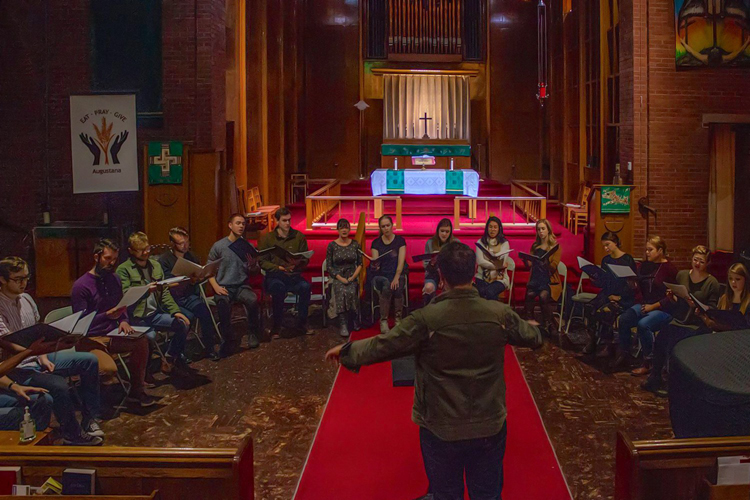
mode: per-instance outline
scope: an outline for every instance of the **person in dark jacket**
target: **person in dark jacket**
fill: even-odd
[[[423,308],[416,311],[388,332],[368,339],[342,344],[328,351],[326,358],[354,371],[363,366],[414,354],[416,366],[415,393],[412,420],[419,426],[423,460],[434,500],[453,500],[464,496],[464,475],[471,498],[500,499],[503,482],[503,460],[506,438],[506,419],[504,365],[505,346],[509,344],[531,347],[541,347],[542,340],[537,323],[523,321],[507,304],[482,299],[472,284],[476,264],[475,253],[465,243],[453,242],[443,247],[437,258],[437,266],[446,291]]]

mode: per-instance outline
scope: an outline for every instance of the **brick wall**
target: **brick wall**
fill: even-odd
[[[690,250],[695,244],[705,244],[707,239],[709,163],[709,130],[702,127],[702,115],[707,113],[750,114],[750,69],[709,69],[677,70],[674,61],[675,46],[673,2],[664,0],[650,1],[646,12],[646,0],[626,0],[631,8],[623,8],[623,34],[627,23],[632,24],[632,57],[633,83],[632,102],[623,104],[623,109],[632,108],[633,122],[632,132],[624,133],[621,162],[634,161],[634,180],[639,187],[635,197],[648,196],[650,205],[659,210],[657,219],[650,218],[648,223],[639,217],[635,235],[635,242],[644,242],[647,233],[658,234],[666,238],[673,257],[680,266],[686,266]],[[623,52],[626,57],[631,49],[624,44]],[[629,90],[623,88],[623,99],[628,98]]]
[[[45,51],[45,0],[0,3],[0,98],[0,178],[0,218],[28,230],[40,221],[45,198],[45,164],[49,162],[49,205],[53,220],[96,222],[101,221],[107,197],[98,194],[72,195],[69,113],[69,94],[91,92],[89,0],[46,0],[49,4],[48,52]],[[162,53],[164,126],[160,129],[138,129],[139,146],[150,140],[182,140],[200,149],[220,150],[225,148],[225,1],[174,0],[162,2]],[[109,194],[110,220],[115,224],[142,224],[142,198],[140,193]],[[45,83],[49,83],[49,139],[47,148],[44,122],[45,100]],[[0,234],[0,245],[12,247],[15,236],[4,233]],[[49,60],[49,80],[45,78],[45,60]],[[0,255],[7,250],[0,247]]]

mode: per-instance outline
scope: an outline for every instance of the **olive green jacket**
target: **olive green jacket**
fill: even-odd
[[[537,348],[543,342],[538,329],[524,321],[508,306],[497,301],[484,300],[474,288],[450,290],[437,297],[427,306],[414,312],[388,333],[346,344],[341,353],[341,365],[356,372],[361,366],[390,360],[415,353],[416,363],[415,391],[412,420],[418,425],[426,428],[443,440],[450,441],[487,437],[500,433],[506,418],[504,369],[505,344]]]
[[[116,271],[121,281],[123,294],[132,286],[142,286],[148,284],[132,259],[128,259],[118,266]],[[174,300],[167,286],[155,292],[158,305],[160,310],[173,316],[180,312],[180,308]],[[165,279],[163,270],[159,262],[155,258],[150,258],[147,263],[151,268],[151,277],[152,281],[159,281]],[[128,310],[129,314],[136,318],[143,318],[146,307],[146,301],[149,295],[146,295]]]
[[[292,253],[308,252],[308,246],[307,241],[303,233],[295,229],[290,228],[287,238],[279,238],[278,227],[263,236],[260,241],[258,249],[263,250],[275,246],[283,248]],[[275,254],[267,254],[260,257],[260,266],[266,272],[278,270],[279,266],[289,267],[289,263]],[[307,260],[301,259],[295,272],[301,272],[307,264]]]

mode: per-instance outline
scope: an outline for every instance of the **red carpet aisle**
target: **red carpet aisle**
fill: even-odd
[[[363,368],[358,375],[342,368],[339,372],[295,495],[295,500],[410,500],[425,494],[427,481],[422,464],[417,427],[411,420],[413,388],[392,388],[390,364],[385,363]],[[526,384],[514,353],[509,347],[506,353],[506,374],[509,435],[505,459],[505,484],[503,495],[504,500],[556,500],[569,499],[570,495],[532,397]],[[376,334],[373,329],[356,334],[360,338]]]

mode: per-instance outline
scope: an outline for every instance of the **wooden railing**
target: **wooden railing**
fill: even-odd
[[[708,498],[708,496],[700,496],[706,489],[705,478],[715,479],[717,457],[741,456],[750,454],[750,436],[735,437],[678,439],[633,441],[618,431],[616,445],[615,500],[674,500]],[[731,498],[748,498],[746,491],[745,495]]]
[[[454,228],[465,227],[483,227],[488,216],[492,214],[502,219],[503,209],[511,211],[511,222],[503,222],[504,227],[533,227],[541,214],[546,215],[546,199],[541,196],[481,197],[455,196],[454,201]],[[471,222],[461,222],[461,203],[467,203],[468,207],[466,213]],[[479,217],[478,203],[484,202],[484,210],[483,215]],[[521,213],[522,221],[516,221],[517,212]],[[497,205],[497,211],[492,210]],[[533,218],[536,213],[537,218]]]
[[[358,213],[357,205],[359,201],[360,212],[364,203],[365,224],[367,229],[377,228],[377,221],[383,214],[384,201],[395,201],[395,210],[394,229],[402,229],[402,200],[400,196],[351,196],[329,195],[313,195],[306,197],[307,217],[306,222],[308,230],[323,228],[336,228],[336,222],[343,216],[342,205],[351,203],[351,211],[345,212],[355,219]],[[356,221],[352,220],[352,226],[356,228]],[[330,213],[338,208],[336,215]]]
[[[313,223],[325,217],[328,212],[338,205],[336,199],[340,195],[341,189],[341,184],[339,180],[335,179],[330,179],[325,185],[308,195],[305,200],[306,208],[306,221],[308,229],[312,229]]]
[[[535,222],[541,219],[546,219],[547,207],[547,197],[541,194],[524,184],[513,181],[511,184],[511,195],[514,197],[523,197],[527,198],[515,205],[524,215],[528,219]]]
[[[539,196],[545,196],[549,205],[551,203],[559,204],[561,199],[560,182],[549,180],[514,180],[513,183],[519,184],[531,189],[533,191]]]

